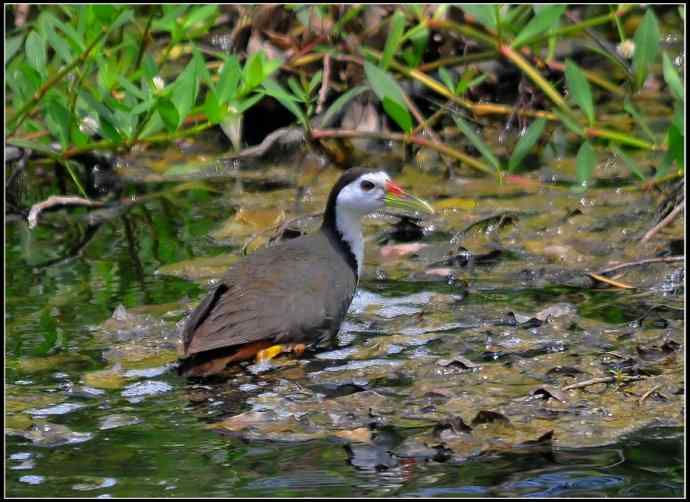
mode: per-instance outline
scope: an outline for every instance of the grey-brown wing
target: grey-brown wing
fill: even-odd
[[[332,331],[338,327],[349,306],[355,286],[354,274],[337,273],[341,264],[333,261],[338,258],[317,238],[305,237],[298,242],[290,241],[283,246],[271,248],[273,252],[258,252],[248,257],[230,269],[219,286],[208,295],[191,315],[184,329],[186,355],[268,339],[284,342],[293,341],[297,342],[310,340],[312,336]]]

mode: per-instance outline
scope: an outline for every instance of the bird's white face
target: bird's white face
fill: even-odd
[[[387,191],[387,185],[390,181],[390,177],[383,171],[366,173],[344,187],[338,195],[336,202],[337,206],[359,216],[363,216],[378,210],[385,206],[385,198]]]

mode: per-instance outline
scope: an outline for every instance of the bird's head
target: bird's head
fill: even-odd
[[[335,204],[338,208],[360,216],[363,216],[384,208],[391,208],[433,214],[434,210],[428,203],[408,193],[392,181],[388,174],[383,171],[369,171],[361,169],[352,169],[343,174],[334,188]]]

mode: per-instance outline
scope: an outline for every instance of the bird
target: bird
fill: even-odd
[[[219,282],[190,314],[182,328],[182,353],[178,374],[188,377],[207,377],[221,372],[230,364],[255,358],[257,362],[267,361],[284,352],[292,352],[300,356],[309,345],[320,343],[336,335],[350,305],[363,269],[364,249],[361,221],[364,216],[385,208],[391,208],[433,214],[434,210],[427,202],[408,193],[392,181],[387,172],[351,167],[341,175],[330,192],[320,228],[313,233],[285,241],[277,245],[260,249],[232,265]]]

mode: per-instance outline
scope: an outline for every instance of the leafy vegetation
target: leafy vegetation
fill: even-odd
[[[426,146],[454,159],[464,159],[463,140],[478,150],[481,157],[461,164],[501,178],[503,171],[520,172],[522,162],[538,143],[548,144],[555,124],[576,135],[578,183],[588,185],[601,155],[619,156],[636,178],[682,176],[684,169],[684,83],[673,58],[661,43],[657,9],[626,4],[596,7],[479,5],[447,6],[247,6],[225,7],[214,5],[111,6],[85,5],[30,7],[25,21],[18,22],[23,6],[8,7],[16,26],[6,34],[6,143],[43,153],[68,168],[78,190],[84,193],[68,159],[95,149],[124,151],[138,145],[166,142],[220,126],[238,151],[245,145],[242,127],[244,115],[270,97],[290,112],[311,139],[317,141],[357,97],[370,90],[402,138],[379,131],[377,137]],[[509,123],[517,115],[523,127],[508,158],[471,125],[489,114]],[[650,92],[644,86],[661,87],[675,109],[663,132],[652,128],[636,101]],[[510,77],[519,91],[503,103],[494,101],[500,68],[494,62],[518,71]],[[658,150],[662,157],[654,173],[641,168],[624,149]],[[440,140],[434,127],[453,123],[462,135],[458,140]],[[683,6],[663,9],[665,21],[682,26]],[[616,114],[628,115],[635,126],[626,128],[609,119]],[[615,104],[602,111],[600,93],[615,95]],[[245,48],[237,41],[244,30],[251,37]],[[431,101],[437,109],[432,117],[423,116]],[[536,97],[526,107],[524,87]],[[228,47],[208,42],[215,37],[225,39]],[[421,139],[423,131],[430,132],[432,140]]]

